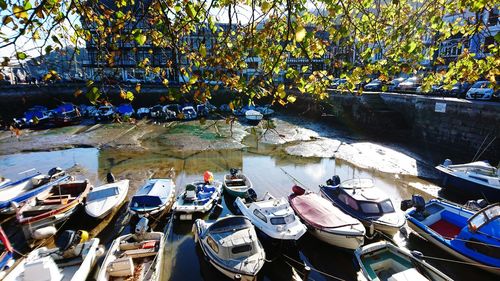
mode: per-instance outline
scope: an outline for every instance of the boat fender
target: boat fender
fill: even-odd
[[[449,159],[445,159],[443,163],[443,166],[447,167],[453,164],[453,162]]]
[[[110,172],[108,174],[107,172],[106,179],[107,179],[107,183],[113,183],[115,182],[115,178],[113,174]]]
[[[234,279],[236,281],[238,281],[242,279],[242,276],[239,274],[235,274]]]
[[[53,226],[49,226],[42,228],[38,229],[33,232],[32,237],[37,240],[43,239],[55,235],[57,231],[55,227]]]
[[[294,185],[292,188],[292,192],[296,195],[301,195],[305,194],[305,189],[297,185]]]

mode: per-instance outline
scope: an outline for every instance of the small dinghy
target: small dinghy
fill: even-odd
[[[491,203],[500,201],[500,170],[494,167],[485,161],[480,161],[463,164],[453,164],[451,160],[446,159],[442,165],[436,166],[436,169],[441,172],[442,181],[442,185],[447,188],[450,188],[469,195],[477,196],[486,199]]]
[[[449,281],[453,280],[423,260],[421,259],[422,253],[413,251],[398,247],[385,241],[375,243],[370,244],[357,249],[355,253],[356,260],[361,269],[362,277],[357,280],[381,281],[381,280],[402,281],[410,280],[415,281],[425,280],[434,281]]]
[[[256,276],[265,262],[265,253],[263,248],[257,237],[254,227],[248,218],[241,216],[229,216],[219,219],[213,223],[208,223],[200,219],[196,220],[193,226],[193,231],[195,235],[195,242],[199,242],[202,251],[212,265],[226,276],[234,280],[246,280],[244,281],[256,280]]]
[[[251,125],[258,125],[263,118],[263,114],[260,112],[256,110],[251,109],[246,111],[245,114],[246,121]]]
[[[146,216],[144,215],[159,217],[170,210],[175,198],[175,184],[172,179],[151,179],[146,182],[146,184],[139,189],[132,198],[129,205],[129,211],[134,215],[141,217]]]
[[[269,237],[280,240],[298,240],[307,231],[307,227],[301,222],[294,212],[285,198],[276,199],[271,194],[266,193],[261,201],[253,202],[249,204],[245,204],[241,198],[236,198],[235,203],[243,215],[250,219],[255,226]]]
[[[248,177],[242,173],[238,173],[238,169],[230,168],[230,174],[224,176],[223,186],[225,190],[229,194],[234,197],[239,197],[246,198],[250,196],[249,191],[252,187],[252,183]]]
[[[47,192],[54,185],[68,180],[71,178],[65,175],[65,172],[59,168],[54,168],[49,171],[48,175],[42,175],[38,173],[28,176],[16,181],[11,181],[0,188],[0,214],[13,214],[16,212],[12,205],[18,205],[23,203],[33,197]]]
[[[394,208],[393,203],[389,196],[384,193],[381,189],[376,187],[371,179],[351,179],[340,183],[340,178],[334,175],[333,178],[328,180],[326,185],[320,185],[321,195],[329,200],[344,212],[354,217],[363,223],[367,229],[373,228],[387,235],[392,239],[406,223],[405,216],[401,211]]]
[[[182,119],[185,120],[193,120],[197,118],[197,113],[193,106],[186,106],[182,108],[181,112],[183,117]]]
[[[6,273],[14,263],[14,250],[10,243],[10,242],[7,236],[3,230],[1,226],[0,227],[0,251],[1,249],[0,256],[0,281],[4,277]]]
[[[222,187],[220,182],[214,181],[212,173],[207,171],[205,172],[203,181],[196,181],[187,185],[184,192],[179,195],[172,209],[178,215],[181,220],[185,219],[188,220],[192,219],[192,215],[196,213],[205,213],[211,210],[211,209],[217,202],[220,198]]]
[[[84,231],[66,231],[63,236],[69,240],[62,242],[58,239],[57,248],[49,249],[45,247],[39,248],[29,253],[27,257],[21,260],[6,276],[2,281],[31,281],[50,280],[77,281],[86,280],[99,255],[99,238],[93,238],[87,241],[88,237],[88,233]]]
[[[155,281],[160,280],[161,273],[163,268],[163,253],[165,245],[164,233],[158,232],[146,232],[148,223],[146,218],[141,218],[141,221],[138,223],[134,233],[121,236],[115,239],[109,249],[97,275],[96,281],[119,280],[150,281]]]
[[[302,188],[298,186],[292,188],[293,192],[288,198],[291,206],[295,212],[304,222],[308,227],[311,234],[320,240],[332,245],[349,250],[353,250],[361,246],[364,242],[365,229],[361,222],[351,216],[346,214],[336,207],[328,200],[323,198],[315,193],[307,192]]]
[[[49,192],[31,199],[22,206],[16,210],[16,214],[17,220],[22,227],[26,238],[42,239],[55,234],[57,225],[68,219],[71,215],[77,211],[78,207],[86,197],[90,190],[91,186],[88,180],[83,181],[75,181],[66,183],[62,183],[52,186]]]
[[[422,197],[413,195],[412,200],[402,202],[403,209],[413,206],[406,214],[409,226],[422,237],[449,253],[466,262],[498,275],[500,275],[500,203],[488,206],[476,212],[448,202],[436,199],[432,199],[426,203]]]
[[[114,180],[109,183],[98,187],[93,188],[88,195],[85,205],[85,211],[90,217],[101,219],[107,216],[114,208],[119,206],[123,203],[126,198],[128,192],[129,186],[129,180],[125,180],[115,181]]]

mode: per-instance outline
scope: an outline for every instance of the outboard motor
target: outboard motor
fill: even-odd
[[[466,202],[465,207],[472,210],[477,211],[478,211],[484,208],[488,205],[488,202],[486,200],[482,199],[477,199],[479,200],[470,200]]]
[[[253,188],[249,188],[251,189],[248,189],[246,196],[246,201],[253,202],[255,202],[257,199],[257,194]]]
[[[405,211],[412,207],[415,207],[416,211],[419,212],[423,212],[425,209],[425,200],[422,196],[418,195],[412,195],[412,199],[406,200],[401,201],[400,209],[403,211]]]
[[[55,168],[51,168],[48,172],[48,174],[50,177],[54,177],[54,176],[59,174],[63,172],[63,169],[59,167],[53,167]]]
[[[235,177],[237,175],[238,171],[238,169],[234,168],[230,168],[230,173],[232,177]]]
[[[63,252],[67,250],[72,247],[85,242],[87,241],[89,237],[89,233],[85,231],[81,230],[76,231],[70,230],[65,230],[58,238],[56,241],[56,245],[59,249],[59,250]]]
[[[445,159],[444,163],[443,161],[443,166],[447,167],[453,164],[451,160],[449,159]]]
[[[147,231],[149,227],[148,225],[149,223],[149,219],[145,217],[141,217],[137,224],[136,223],[135,230],[135,234],[139,236],[145,234]]]
[[[110,172],[108,174],[107,172],[106,179],[107,179],[107,183],[113,183],[115,182],[115,178],[113,174]]]

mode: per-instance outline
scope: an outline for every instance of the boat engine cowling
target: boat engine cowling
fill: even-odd
[[[58,238],[56,241],[56,245],[61,251],[65,251],[72,247],[85,242],[87,241],[89,237],[89,233],[85,231],[81,230],[76,231],[72,230],[65,230]]]
[[[326,183],[327,185],[332,186],[336,186],[340,185],[341,181],[340,182],[340,177],[338,175],[334,175],[333,177],[332,175],[332,178],[327,180]]]
[[[421,212],[425,210],[425,200],[422,196],[418,195],[412,195],[412,199],[406,200],[402,200],[401,202],[400,209],[403,211],[405,211],[412,207],[414,207],[417,212]]]
[[[113,174],[110,172],[108,173],[107,173],[106,177],[107,183],[113,183],[115,182],[115,178]]]
[[[448,159],[445,159],[444,163],[443,161],[443,166],[447,167],[453,164],[452,160]]]
[[[137,224],[136,223],[135,230],[135,234],[137,235],[141,235],[147,232],[148,228],[149,228],[148,223],[149,225],[149,219],[145,217],[141,217]]]
[[[51,168],[48,172],[48,174],[51,178],[52,177],[63,172],[63,169],[59,167],[53,167],[55,168]]]

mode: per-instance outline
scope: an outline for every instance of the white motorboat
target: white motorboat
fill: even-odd
[[[144,186],[139,189],[132,198],[129,205],[129,210],[133,215],[137,215],[139,217],[148,216],[152,215],[158,217],[167,212],[170,211],[175,199],[175,184],[173,180],[169,178],[165,179],[149,179]]]
[[[164,233],[158,232],[146,232],[145,228],[149,222],[145,221],[136,229],[136,233],[121,236],[115,239],[109,249],[97,275],[97,281],[114,280],[155,281],[160,280],[161,274],[163,267],[163,253],[165,245]]]
[[[199,242],[201,248],[204,254],[212,265],[222,273],[233,280],[246,280],[244,281],[256,280],[256,276],[265,262],[265,253],[263,248],[257,237],[254,227],[248,218],[241,216],[230,216],[219,219],[213,223],[208,223],[198,218],[193,227],[193,231],[195,235],[195,242]]]
[[[205,213],[211,210],[211,209],[217,202],[221,196],[222,186],[221,182],[217,181],[208,182],[204,181],[196,181],[187,185],[184,192],[179,195],[173,207],[173,211],[178,215],[180,219],[191,219],[194,213]]]
[[[355,255],[357,262],[361,269],[361,275],[357,276],[359,281],[371,280],[376,281],[385,280],[412,280],[449,281],[453,280],[429,264],[425,261],[421,259],[421,253],[413,251],[411,252],[407,249],[398,247],[385,241],[374,243],[359,248],[355,251]]]
[[[315,193],[307,192],[302,188],[298,186],[292,188],[293,192],[288,198],[291,206],[295,212],[304,222],[308,227],[311,234],[317,238],[331,245],[350,250],[353,250],[361,246],[364,242],[365,229],[361,222],[355,218],[345,213],[340,209],[334,206],[331,202]]]
[[[87,241],[84,237],[88,237],[88,233],[84,232],[79,232],[73,238],[75,242],[68,243],[67,246],[50,249],[43,247],[36,249],[28,254],[27,258],[24,258],[5,276],[4,281],[49,281],[53,280],[70,281],[77,281],[86,280],[96,261],[100,253],[99,249],[99,238],[93,238]]]
[[[245,112],[245,117],[248,123],[252,125],[257,125],[263,118],[263,114],[260,112],[256,110],[250,109]]]
[[[455,189],[470,196],[471,195],[486,199],[491,203],[498,202],[500,201],[500,169],[494,167],[485,161],[478,161],[470,163],[460,164],[453,164],[451,160],[446,159],[442,165],[436,166],[436,169],[440,171],[442,178],[442,185],[443,187]]]
[[[101,219],[108,215],[114,208],[119,206],[123,203],[126,198],[128,192],[129,186],[129,180],[122,180],[110,183],[100,186],[93,188],[87,197],[85,205],[85,212],[90,216],[96,218]]]
[[[285,198],[274,198],[271,194],[266,193],[261,201],[253,202],[249,204],[245,204],[241,198],[236,198],[235,203],[243,215],[250,219],[255,226],[271,238],[282,240],[297,240],[304,235],[308,228],[299,220]]]

